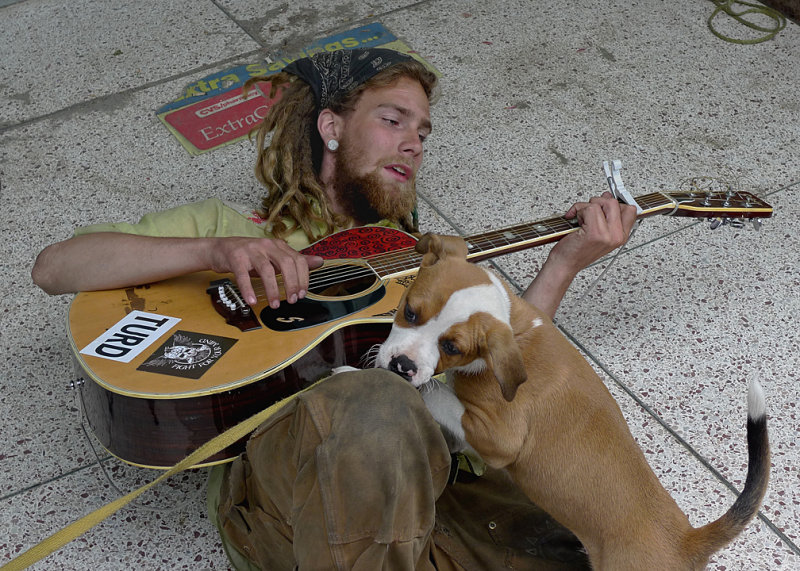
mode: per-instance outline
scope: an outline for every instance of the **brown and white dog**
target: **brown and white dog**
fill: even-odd
[[[594,370],[544,314],[512,293],[494,274],[466,261],[466,244],[459,238],[424,235],[416,249],[424,254],[419,274],[401,300],[390,335],[379,351],[376,365],[397,372],[418,387],[430,382],[422,392],[430,411],[443,428],[471,446],[491,467],[504,468],[529,498],[578,536],[586,549],[594,570],[692,570],[705,568],[708,558],[735,538],[756,514],[767,488],[770,463],[763,390],[752,382],[748,394],[748,425],[749,468],[744,490],[729,510],[717,520],[696,530],[660,483],[631,434],[618,405]],[[447,371],[447,385],[431,379],[432,375]]]

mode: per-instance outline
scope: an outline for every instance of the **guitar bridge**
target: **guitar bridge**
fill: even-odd
[[[226,319],[227,323],[245,331],[260,329],[261,325],[252,309],[243,299],[237,287],[230,279],[226,278],[212,281],[206,291],[210,296],[215,310]]]

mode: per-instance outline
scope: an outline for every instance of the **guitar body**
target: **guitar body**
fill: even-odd
[[[182,398],[161,398],[133,397],[111,390],[91,376],[81,389],[81,397],[90,427],[103,446],[115,456],[131,464],[153,468],[169,468],[208,441],[272,404],[304,388],[330,373],[331,368],[344,365],[359,366],[361,358],[374,345],[383,342],[388,335],[392,323],[376,321],[354,324],[332,330],[303,355],[285,367],[233,389]],[[233,458],[245,449],[243,440],[207,460],[208,465]]]
[[[75,357],[87,380],[81,390],[88,421],[93,432],[109,452],[131,464],[157,468],[172,466],[202,444],[259,411],[330,374],[331,368],[344,365],[364,366],[363,359],[370,348],[386,339],[395,310],[409,278],[380,279],[372,274],[353,280],[356,291],[310,293],[300,304],[281,303],[281,307],[273,311],[264,300],[252,308],[261,327],[244,331],[226,322],[206,291],[211,282],[229,277],[211,272],[200,272],[154,284],[130,288],[77,294],[69,309],[68,332]],[[81,352],[123,319],[134,314],[179,317],[180,321],[127,363]],[[342,259],[326,263],[332,270],[364,267],[360,259],[381,250],[412,247],[416,239],[402,232],[386,228],[350,230],[331,236],[311,246],[308,251]],[[243,442],[208,460],[210,464],[232,458],[243,450]]]

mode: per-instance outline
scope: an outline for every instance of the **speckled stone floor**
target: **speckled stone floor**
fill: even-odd
[[[713,231],[705,221],[661,216],[646,218],[613,263],[606,260],[581,273],[560,308],[556,321],[606,380],[654,469],[695,526],[713,520],[726,510],[743,484],[747,456],[744,435],[746,384],[758,378],[767,393],[772,449],[772,481],[759,518],[708,566],[714,570],[800,569],[800,462],[797,393],[800,350],[798,285],[800,149],[800,29],[792,21],[775,39],[750,46],[725,42],[710,33],[705,23],[715,5],[698,1],[558,2],[425,0],[421,2],[267,3],[252,0],[107,2],[28,0],[0,6],[0,228],[0,285],[0,415],[0,564],[82,515],[151,480],[158,472],[126,465],[99,449],[96,457],[81,427],[75,392],[65,388],[75,378],[64,323],[71,296],[49,297],[32,285],[29,273],[36,254],[47,244],[68,237],[75,227],[103,221],[134,221],[147,212],[213,196],[255,203],[261,192],[252,176],[253,147],[247,140],[191,157],[157,118],[154,111],[204,76],[378,20],[442,72],[442,98],[433,109],[434,128],[419,186],[423,229],[467,235],[563,213],[571,203],[606,190],[601,161],[620,158],[626,185],[634,195],[690,188],[692,179],[755,193],[774,206],[776,214],[759,229],[726,225]],[[205,515],[205,471],[181,473],[34,566],[38,569],[225,569],[229,566],[215,530]],[[546,257],[547,247],[496,258],[492,264],[519,288],[525,287]],[[728,21],[719,24],[729,35],[752,35]]]

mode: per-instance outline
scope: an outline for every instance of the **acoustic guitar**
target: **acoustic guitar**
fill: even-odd
[[[67,329],[74,357],[84,377],[80,393],[91,430],[110,453],[131,464],[157,468],[170,467],[205,442],[280,399],[290,395],[329,374],[333,366],[365,366],[365,356],[386,338],[399,300],[418,269],[421,256],[414,251],[415,238],[403,232],[383,227],[362,227],[339,232],[314,243],[303,252],[325,257],[324,266],[312,271],[308,297],[294,304],[283,303],[275,310],[268,305],[262,289],[259,303],[252,307],[244,303],[230,275],[199,272],[153,284],[114,290],[78,293],[70,306]],[[750,193],[738,192],[669,193],[652,193],[635,199],[642,209],[640,218],[657,214],[743,221],[772,216],[772,207]],[[474,262],[556,241],[578,229],[578,221],[557,217],[466,237],[470,260]],[[225,461],[241,452],[243,441],[207,460],[209,464]],[[261,282],[254,280],[257,292]]]

